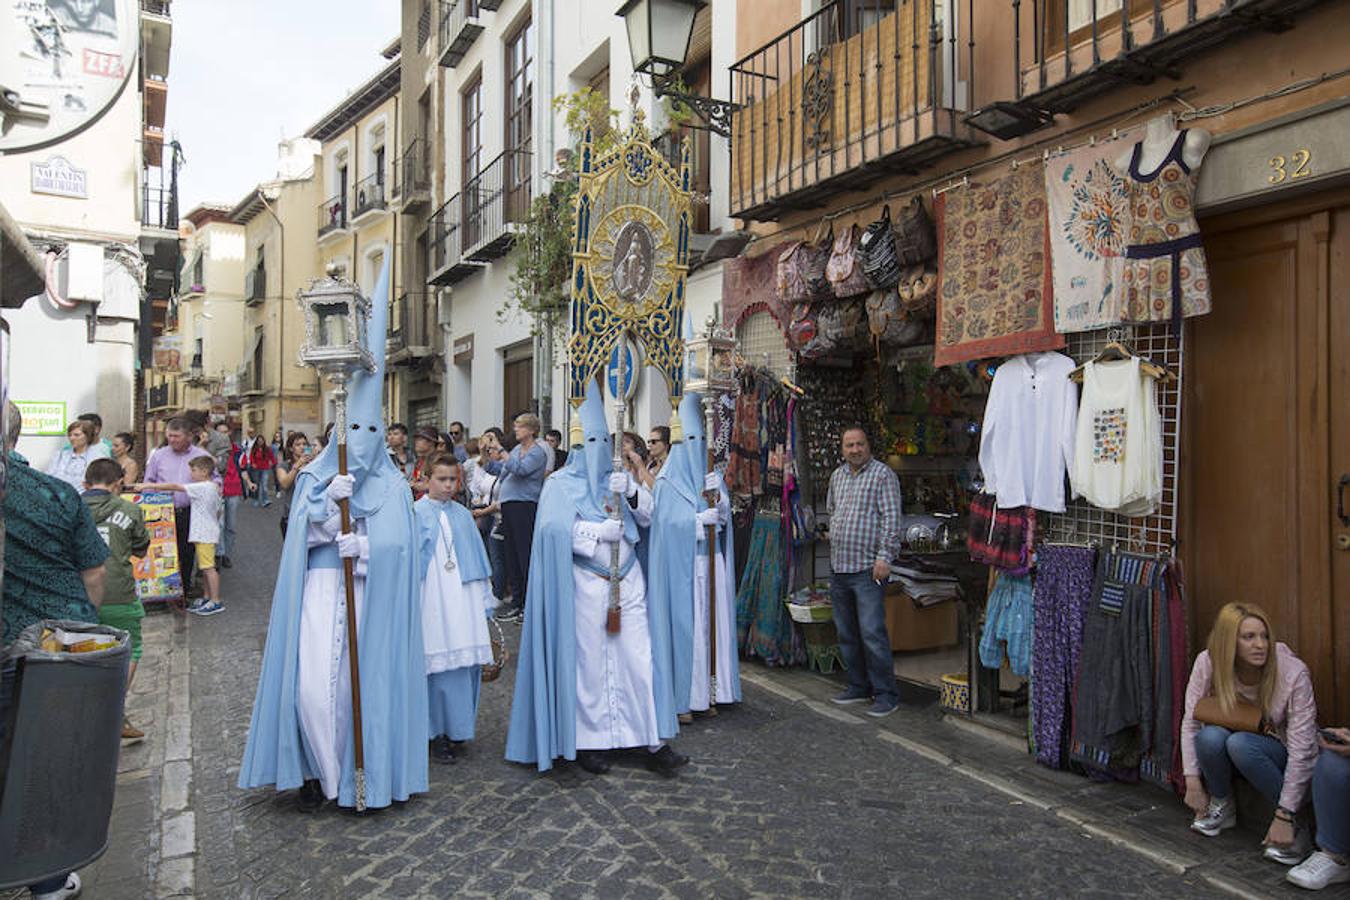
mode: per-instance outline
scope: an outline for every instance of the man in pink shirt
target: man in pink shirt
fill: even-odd
[[[192,458],[211,456],[206,450],[196,445],[193,439],[193,428],[185,418],[175,417],[168,422],[166,430],[167,445],[156,449],[147,461],[143,482],[184,484],[192,480],[188,466]],[[193,548],[189,540],[190,508],[188,495],[176,492],[173,497],[179,563],[185,598],[191,587],[194,562]]]

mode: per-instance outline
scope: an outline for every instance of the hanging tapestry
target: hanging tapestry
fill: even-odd
[[[939,232],[939,272],[935,365],[942,366],[970,360],[1062,348],[1066,341],[1054,331],[1052,278],[1050,269],[1043,168],[1038,164],[1023,165],[991,183],[960,186],[939,196],[935,205]]]
[[[779,300],[776,290],[776,266],[781,247],[774,247],[754,256],[743,256],[727,259],[723,264],[722,295],[722,319],[726,326],[734,331],[742,321],[754,312],[767,310],[784,333],[790,318],[790,309]]]
[[[1128,148],[1134,136],[1132,132],[1099,144],[1079,148],[1048,160],[1044,167],[1053,276],[1054,320],[1056,332],[1079,332],[1117,324],[1123,319],[1121,278],[1130,225],[1131,182],[1117,162],[1124,148]]]

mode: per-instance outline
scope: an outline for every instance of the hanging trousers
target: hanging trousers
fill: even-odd
[[[1096,551],[1091,548],[1042,546],[1037,555],[1038,574],[1034,592],[1033,666],[1034,670],[1032,710],[1037,761],[1052,768],[1062,768],[1067,761],[1074,678],[1078,670],[1083,637],[1084,618],[1092,596]]]

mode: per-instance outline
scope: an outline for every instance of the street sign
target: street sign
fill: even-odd
[[[626,400],[631,400],[635,392],[638,376],[638,367],[641,363],[636,346],[630,341],[624,341],[622,345],[625,351],[624,374],[624,386],[623,395]],[[618,392],[619,346],[617,342],[609,356],[605,369],[606,385],[610,396],[615,397]]]
[[[62,436],[66,435],[67,419],[67,407],[65,401],[34,401],[16,400],[15,405],[20,411],[22,419],[22,434],[36,436]]]

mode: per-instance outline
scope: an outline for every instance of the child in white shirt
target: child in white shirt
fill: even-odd
[[[204,587],[203,597],[195,601],[188,607],[188,611],[201,616],[211,616],[224,610],[220,597],[220,581],[215,559],[216,544],[220,536],[220,514],[222,503],[220,486],[213,481],[215,462],[209,455],[189,460],[189,470],[193,481],[186,485],[163,483],[145,483],[136,487],[140,490],[183,492],[189,496],[191,513],[189,539],[194,547],[196,567],[203,577]]]

